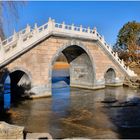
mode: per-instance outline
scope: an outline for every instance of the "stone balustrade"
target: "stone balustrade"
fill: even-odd
[[[17,54],[24,49],[28,48],[28,46],[29,46],[41,38],[52,33],[58,33],[66,35],[72,35],[76,37],[78,36],[81,37],[89,38],[93,40],[97,40],[101,43],[103,47],[112,57],[125,72],[130,76],[136,76],[136,74],[127,67],[124,64],[123,60],[120,60],[117,53],[113,52],[113,51],[110,45],[107,44],[103,36],[102,36],[98,33],[96,28],[92,29],[88,28],[83,28],[81,24],[80,27],[74,26],[74,24],[70,25],[66,25],[64,21],[62,24],[58,23],[56,23],[54,19],[49,18],[48,22],[43,25],[39,27],[35,23],[33,30],[28,24],[26,28],[16,33],[15,31],[14,34],[8,38],[2,41],[0,39],[0,64],[1,64],[8,59],[9,59]]]

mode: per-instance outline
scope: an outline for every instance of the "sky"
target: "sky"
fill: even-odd
[[[45,1],[34,1],[36,2],[31,1],[27,1],[24,6],[20,7],[18,11],[19,13],[19,19],[14,22],[12,17],[8,17],[8,25],[6,22],[4,27],[6,35],[8,36],[12,34],[14,30],[18,31],[26,27],[27,23],[33,27],[36,22],[39,26],[45,24],[48,20],[49,17],[53,18],[57,22],[61,24],[64,20],[66,24],[74,24],[78,26],[82,25],[84,27],[88,27],[92,28],[96,27],[98,32],[102,35],[103,35],[108,44],[109,44],[113,45],[116,41],[118,32],[122,27],[123,25],[129,21],[135,21],[140,22],[140,2],[138,1],[134,2],[120,1],[114,2],[116,1],[107,1],[109,2],[101,1],[87,1],[89,2],[83,1],[70,1],[72,2],[64,1],[59,2],[57,1],[51,1],[53,2]]]

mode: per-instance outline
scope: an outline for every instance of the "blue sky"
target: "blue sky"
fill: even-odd
[[[58,23],[65,21],[65,23],[70,24],[74,23],[76,26],[82,25],[86,27],[90,26],[92,28],[96,26],[99,33],[103,35],[104,35],[105,39],[108,43],[113,45],[115,43],[119,29],[126,23],[129,21],[133,21],[134,20],[138,22],[140,22],[140,2],[126,2],[117,1],[119,2],[111,1],[113,2],[108,1],[108,2],[103,1],[95,2],[96,1],[82,2],[78,1],[78,2],[73,1],[69,2],[68,1],[58,2],[48,2],[42,1],[44,2],[38,1],[39,2],[28,1],[30,2],[26,2],[25,6],[19,8],[19,18],[20,19],[15,22],[14,23],[12,18],[9,18],[8,27],[6,23],[5,26],[5,31],[7,35],[8,36],[12,34],[14,28],[15,28],[17,32],[19,30],[25,28],[28,23],[32,26],[33,26],[35,22],[39,25],[41,25],[47,22],[48,18],[51,17],[55,19]]]

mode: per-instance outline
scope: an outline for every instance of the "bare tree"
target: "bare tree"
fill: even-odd
[[[18,18],[18,10],[20,6],[24,5],[25,2],[21,1],[22,2],[12,1],[0,1],[0,35],[1,39],[4,39],[5,37],[3,26],[5,22],[6,24],[6,21],[9,25],[8,19],[9,21],[9,16],[11,21],[12,20],[16,21]]]

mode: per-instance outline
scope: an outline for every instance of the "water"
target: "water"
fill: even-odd
[[[96,90],[90,90],[74,88],[70,88],[65,82],[56,81],[53,90],[52,88],[53,93],[51,98],[45,98],[33,100],[26,100],[22,102],[16,106],[11,108],[12,112],[7,118],[1,117],[1,120],[5,120],[8,122],[19,125],[23,125],[27,131],[32,132],[47,132],[51,134],[55,138],[70,138],[74,137],[93,138],[107,138],[105,139],[112,138],[140,138],[140,133],[139,135],[140,127],[140,105],[128,107],[112,107],[108,104],[102,103],[100,102],[106,100],[113,100],[115,99],[121,101],[121,102],[133,99],[135,96],[138,100],[140,96],[139,90],[132,89],[123,87],[118,87],[114,88],[108,87],[104,89]],[[56,84],[61,85],[56,87]]]

